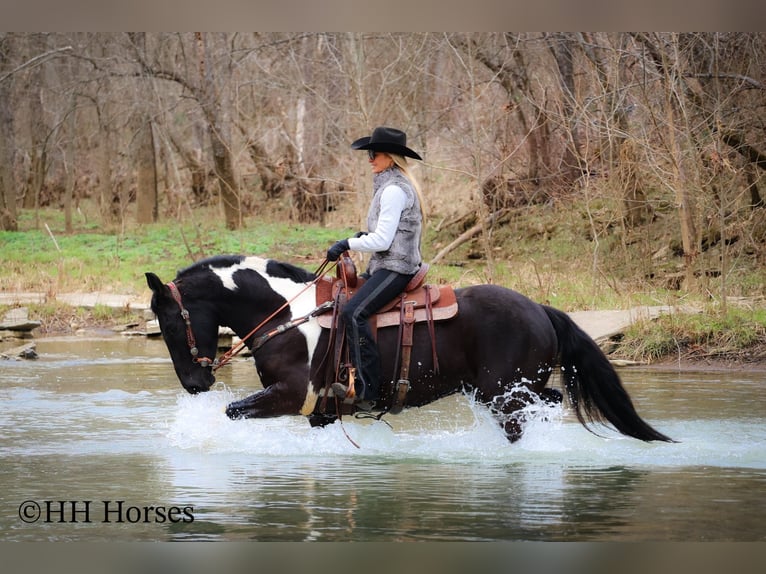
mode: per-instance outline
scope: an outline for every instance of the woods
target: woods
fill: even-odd
[[[765,81],[766,34],[757,33],[196,33],[0,33],[0,230],[18,230],[19,211],[54,206],[64,211],[69,232],[80,201],[95,201],[103,227],[186,217],[197,205],[216,205],[228,230],[242,228],[249,217],[279,213],[297,222],[324,222],[329,215],[354,228],[361,223],[369,185],[366,163],[350,151],[348,143],[380,124],[401,127],[426,160],[418,167],[433,227],[447,229],[448,222],[462,222],[436,256],[440,260],[464,241],[476,240],[481,256],[491,262],[499,235],[494,232],[536,204],[566,211],[574,200],[586,204],[586,225],[595,245],[607,240],[621,258],[659,258],[657,244],[649,245],[650,225],[660,218],[673,233],[664,247],[683,262],[679,285],[691,288],[701,276],[728,274],[725,249],[701,263],[705,251],[737,244],[741,254],[761,265],[766,261],[763,185],[766,166]],[[601,253],[594,247],[594,268]]]

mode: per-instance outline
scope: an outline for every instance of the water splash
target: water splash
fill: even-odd
[[[337,423],[324,428],[311,428],[305,417],[281,417],[269,419],[230,420],[224,413],[227,403],[241,398],[227,389],[196,396],[180,395],[172,418],[168,424],[167,437],[173,447],[210,453],[246,453],[262,456],[324,458],[333,455],[428,460],[436,462],[474,462],[503,464],[525,462],[595,466],[618,464],[680,467],[694,465],[766,467],[766,431],[762,425],[753,426],[741,421],[681,421],[655,423],[680,442],[676,444],[646,443],[625,437],[606,427],[594,428],[598,435],[585,430],[562,405],[535,404],[528,408],[523,438],[510,445],[492,413],[469,396],[456,397],[449,408],[439,408],[439,402],[429,408],[407,410],[402,415],[385,417],[393,428],[381,421],[368,421],[345,417],[342,425]],[[361,447],[357,449],[344,434],[343,429]],[[455,416],[455,405],[461,411]]]

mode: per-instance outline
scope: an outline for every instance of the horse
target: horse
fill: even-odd
[[[414,324],[409,388],[402,408],[419,407],[458,392],[473,392],[477,402],[489,408],[511,443],[521,438],[529,404],[562,402],[562,392],[546,386],[558,365],[567,398],[580,423],[595,435],[594,425],[610,425],[621,434],[643,441],[675,442],[640,418],[616,370],[592,338],[582,331],[565,312],[536,302],[511,289],[491,284],[455,288],[458,314],[429,326],[422,322]],[[320,275],[286,262],[246,255],[219,255],[203,259],[179,271],[173,281],[165,283],[155,273],[144,273],[152,293],[151,304],[180,383],[191,394],[208,391],[215,382],[219,327],[229,327],[250,349],[263,389],[226,407],[226,414],[232,419],[301,415],[307,417],[313,427],[334,423],[342,414],[328,387],[324,365],[330,352],[331,330],[320,326],[316,316],[316,282]],[[378,328],[377,338],[384,374],[396,368],[398,348],[397,327]]]

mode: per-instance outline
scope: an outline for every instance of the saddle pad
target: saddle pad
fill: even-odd
[[[424,286],[434,291],[438,289],[438,292],[432,294],[432,314],[434,321],[445,320],[456,316],[458,311],[458,306],[453,287],[447,285],[439,286],[428,285]],[[388,305],[384,306],[384,311],[376,314],[375,319],[378,328],[399,325],[401,314],[399,305],[395,305],[392,309],[389,303]],[[326,313],[318,317],[318,322],[322,328],[331,328],[333,313]],[[427,309],[424,306],[415,308],[415,322],[427,321],[428,317]]]

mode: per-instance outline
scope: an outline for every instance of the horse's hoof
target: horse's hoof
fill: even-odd
[[[235,420],[245,418],[245,411],[239,407],[235,406],[235,402],[226,407],[225,412],[228,418]]]
[[[319,414],[312,414],[308,417],[311,427],[323,427],[333,423],[338,419],[335,415]]]

